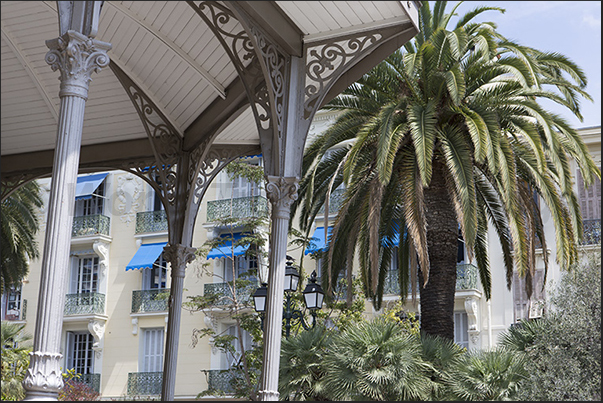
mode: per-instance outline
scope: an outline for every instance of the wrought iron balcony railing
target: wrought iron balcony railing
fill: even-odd
[[[458,264],[457,269],[456,290],[478,289],[478,270],[476,266],[472,264]]]
[[[478,274],[477,267],[472,264],[458,264],[456,269],[457,273],[456,286],[456,290],[478,289]],[[387,274],[384,290],[384,294],[400,294],[400,288],[397,271],[393,271]],[[408,292],[410,295],[410,287]]]
[[[132,308],[131,313],[155,312],[168,311],[168,300],[170,292],[170,289],[153,289],[151,290],[134,290],[132,296]]]
[[[130,396],[157,395],[161,394],[163,372],[135,372],[133,373],[128,373],[127,390],[127,395]]]
[[[76,237],[96,235],[109,235],[110,225],[110,218],[106,216],[98,214],[98,215],[77,216],[73,218],[72,237]]]
[[[95,374],[79,374],[78,378],[76,378],[76,381],[85,384],[89,386],[95,391],[100,394],[100,386],[101,374],[93,373]]]
[[[344,198],[345,189],[337,189],[331,192],[329,203],[329,215],[337,213],[341,207],[343,202]],[[324,214],[324,204],[320,209],[318,214]]]
[[[233,373],[228,370],[208,370],[208,389],[213,390],[218,390],[228,394],[234,393],[234,389],[232,386],[231,381],[234,377]]]
[[[601,219],[596,219],[592,220],[583,220],[583,240],[582,245],[592,245],[601,243]]]
[[[232,305],[234,302],[234,298],[232,290],[232,286],[225,282],[215,283],[204,284],[204,296],[217,296],[216,305],[221,306]],[[254,280],[250,280],[250,283],[242,286],[239,286],[235,289],[237,301],[242,304],[251,303],[251,296],[259,286],[258,282]]]
[[[159,211],[138,212],[136,218],[136,228],[135,230],[136,234],[156,232],[164,232],[168,230],[168,226],[166,213],[163,209]]]
[[[5,320],[10,321],[22,321],[26,320],[27,306],[27,299],[22,299],[20,309],[13,309],[7,310],[5,316]]]
[[[268,203],[266,198],[262,196],[249,196],[230,199],[213,200],[207,202],[207,222],[213,222],[230,218],[235,219],[240,219],[252,217],[267,217],[268,213]]]
[[[65,304],[64,315],[69,316],[69,315],[104,314],[105,312],[105,294],[91,292],[89,293],[67,294]]]

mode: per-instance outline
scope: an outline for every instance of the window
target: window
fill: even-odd
[[[248,256],[240,255],[234,257],[234,272],[233,269],[233,262],[232,258],[225,258],[224,279],[226,282],[243,277],[250,280],[254,280],[257,274],[258,264],[257,257],[253,256]]]
[[[168,288],[167,273],[167,262],[164,258],[162,253],[154,263],[152,269],[147,269],[143,270],[143,290],[164,289]]]
[[[8,290],[3,297],[2,304],[2,320],[20,320],[21,318],[22,299],[21,296],[21,287],[19,284],[18,286],[12,287]]]
[[[231,342],[234,349],[234,354],[227,354],[223,355],[223,368],[226,368],[234,366],[239,365],[242,355],[241,344],[239,340],[238,333],[236,325],[231,325],[226,329],[225,334],[235,337]],[[243,346],[245,352],[252,348],[252,339],[250,334],[246,330],[242,329],[241,330],[243,337]]]
[[[65,368],[70,370],[74,368],[76,373],[84,375],[93,373],[94,365],[94,352],[92,348],[94,340],[92,335],[87,332],[67,332],[66,352],[67,350]]]
[[[105,181],[103,181],[93,193],[91,197],[86,199],[76,200],[75,205],[75,210],[74,215],[77,217],[83,216],[98,215],[102,215],[104,210],[104,203]]]
[[[72,265],[72,273],[71,278],[70,293],[77,294],[98,292],[99,270],[99,260],[98,255],[94,257],[88,257],[74,258]]]
[[[149,186],[148,188],[149,190],[148,195],[149,195],[148,199],[148,203],[149,211],[160,211],[164,210],[164,206],[161,200],[160,194],[153,188]],[[155,182],[161,187],[161,178],[157,173],[154,178]]]
[[[463,312],[454,312],[454,342],[462,347],[468,348],[469,344],[468,331],[468,320],[467,313]]]
[[[141,372],[163,372],[164,328],[148,328],[143,330],[142,350]]]
[[[583,220],[601,220],[601,181],[595,177],[595,181],[589,188],[585,188],[584,180],[579,170],[578,170],[576,175],[577,179],[578,194]]]
[[[221,185],[219,188],[218,199],[223,199],[247,197],[260,195],[260,188],[259,184],[253,183],[242,177],[231,178],[225,170],[221,174]],[[263,166],[263,162],[262,158],[254,158],[249,161],[246,161],[247,164],[254,166]]]
[[[516,323],[520,320],[530,318],[530,307],[534,307],[540,301],[544,301],[545,293],[543,289],[544,279],[544,270],[540,269],[535,271],[535,275],[532,281],[532,295],[531,299],[528,299],[525,287],[525,278],[520,278],[516,271],[514,274],[513,279],[514,318],[514,322]]]

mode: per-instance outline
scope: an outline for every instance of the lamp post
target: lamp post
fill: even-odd
[[[293,266],[294,258],[287,256],[284,284],[285,298],[286,298],[282,317],[285,322],[285,337],[289,337],[291,327],[299,323],[306,330],[314,327],[316,323],[316,311],[322,308],[322,304],[324,299],[324,293],[321,287],[316,281],[317,273],[313,271],[303,292],[306,309],[310,310],[313,319],[311,325],[306,324],[302,310],[292,308],[292,293],[296,291],[299,283],[300,275]],[[254,292],[253,297],[255,309],[260,315],[262,322],[262,330],[267,294],[267,283],[262,283],[260,287]]]

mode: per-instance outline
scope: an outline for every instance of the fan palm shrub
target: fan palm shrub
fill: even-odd
[[[331,191],[345,185],[344,199],[335,219],[328,249],[323,256],[323,286],[330,296],[340,273],[357,259],[365,293],[379,310],[388,269],[397,260],[401,293],[405,297],[410,284],[414,298],[419,281],[422,332],[453,339],[457,243],[460,230],[469,258],[476,262],[485,296],[489,300],[491,291],[487,230],[492,225],[502,248],[507,285],[510,290],[514,267],[526,280],[526,292],[531,296],[537,240],[547,250],[539,200],[552,212],[558,264],[567,270],[577,258],[577,246],[582,235],[582,223],[569,162],[575,160],[588,185],[600,174],[578,134],[565,119],[544,109],[537,101],[547,99],[567,108],[581,119],[579,99],[592,99],[584,90],[587,81],[582,69],[560,53],[543,52],[501,37],[493,22],[474,22],[475,17],[487,11],[505,11],[495,7],[480,7],[460,17],[455,27],[448,28],[457,6],[446,14],[447,1],[436,2],[432,13],[429,2],[422,2],[419,15],[420,31],[417,36],[328,103],[324,109],[340,112],[334,124],[311,142],[305,151],[299,197],[292,209],[292,217],[299,214],[300,228],[308,234],[321,207],[328,216]]]
[[[326,400],[326,392],[323,386],[323,379],[325,372],[322,361],[327,352],[331,348],[332,334],[322,325],[318,325],[310,330],[300,332],[282,341],[279,383],[279,392],[282,398],[289,400]]]
[[[324,378],[323,391],[330,400],[386,400],[390,401],[403,400],[425,400],[429,397],[432,382],[428,376],[431,366],[422,360],[420,340],[413,334],[402,331],[398,323],[380,317],[370,322],[360,322],[335,336],[326,354],[323,358]]]
[[[526,356],[515,351],[501,348],[490,351],[482,350],[469,351],[456,358],[450,368],[446,371],[444,381],[447,385],[454,400],[479,401],[517,400],[516,398],[522,381],[527,379],[528,373],[525,368]]]

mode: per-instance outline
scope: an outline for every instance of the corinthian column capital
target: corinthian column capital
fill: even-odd
[[[177,277],[185,277],[185,272],[186,264],[192,262],[195,258],[195,254],[196,248],[190,247],[185,246],[180,244],[169,244],[164,247],[164,258],[171,264],[172,276]]]
[[[61,83],[59,96],[76,96],[87,100],[89,83],[93,72],[100,72],[101,68],[106,67],[110,62],[107,52],[111,49],[112,44],[93,39],[72,30],[68,30],[65,34],[60,37],[46,41],[46,45],[50,49],[45,56],[46,63],[50,65],[53,71],[59,70],[61,74],[60,79]]]
[[[299,178],[294,177],[267,176],[267,180],[266,189],[267,195],[273,206],[273,216],[280,218],[289,219],[290,209],[293,202],[298,199]]]

